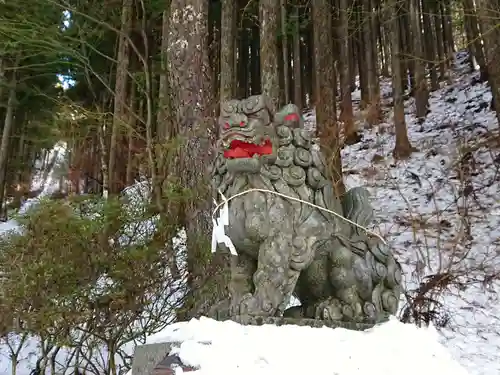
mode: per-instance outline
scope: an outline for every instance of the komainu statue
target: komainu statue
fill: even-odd
[[[266,97],[260,95],[241,100],[233,100],[222,104],[219,121],[220,133],[217,156],[212,169],[213,186],[229,200],[229,224],[225,228],[225,233],[232,241],[237,252],[232,265],[230,314],[248,316],[305,318],[344,322],[376,323],[397,312],[401,290],[401,269],[388,247],[381,239],[367,234],[363,227],[369,226],[373,218],[373,210],[368,200],[368,192],[362,187],[352,188],[340,199],[336,197],[323,157],[309,132],[304,129],[302,117],[297,106],[288,105],[276,114],[272,113]],[[285,310],[293,294],[300,300],[301,306]],[[344,218],[359,225],[354,225]]]

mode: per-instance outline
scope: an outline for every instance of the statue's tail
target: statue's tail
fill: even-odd
[[[373,223],[374,216],[374,211],[369,200],[370,196],[368,190],[363,187],[355,187],[346,192],[343,196],[341,200],[344,216],[348,219],[365,228]],[[359,235],[367,234],[360,228],[352,225],[352,231]]]

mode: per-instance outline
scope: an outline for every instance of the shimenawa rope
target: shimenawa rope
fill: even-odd
[[[223,201],[218,204],[214,201],[216,205],[212,215],[212,219],[214,224],[214,229],[212,242],[214,245],[214,241],[226,243],[230,249],[232,254],[236,255],[236,252],[232,243],[228,244],[227,240],[231,241],[224,232],[224,227],[223,222],[226,226],[228,223],[228,206],[225,207],[226,211],[220,216],[220,221],[215,218],[216,213],[222,207],[228,204],[230,200],[251,192],[260,192],[273,194],[289,200],[299,202],[329,213],[344,221],[365,231],[366,233],[376,237],[382,241],[386,246],[387,243],[380,235],[376,233],[333,211],[304,200],[283,194],[272,190],[256,188],[252,188],[236,194],[228,198],[227,199],[220,190],[218,191],[221,196]],[[217,234],[222,235],[228,239],[225,241],[220,237],[221,241],[217,241]],[[216,233],[216,229],[223,231]],[[213,245],[211,251],[215,251]]]

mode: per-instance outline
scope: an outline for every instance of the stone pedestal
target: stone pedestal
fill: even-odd
[[[241,315],[237,315],[223,320],[231,320],[237,323],[244,325],[259,326],[269,324],[277,326],[289,325],[306,326],[316,328],[326,327],[331,328],[343,328],[358,331],[363,331],[374,327],[375,324],[356,322],[330,321],[318,320],[314,319],[300,318],[276,317],[260,317]],[[385,322],[389,319],[385,318],[376,324]]]
[[[175,367],[181,367],[184,372],[193,370],[193,369],[183,365],[179,358],[174,355],[170,355],[171,348],[176,343],[159,343],[155,344],[150,344],[137,346],[135,350],[132,366],[132,375],[175,375]]]

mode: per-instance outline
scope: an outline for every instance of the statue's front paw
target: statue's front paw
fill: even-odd
[[[261,316],[268,316],[272,315],[272,304],[257,297],[251,294],[247,294],[243,296],[239,305],[239,309],[240,315]]]
[[[316,319],[324,320],[329,321],[337,321],[360,322],[367,320],[368,317],[364,314],[360,303],[356,302],[357,303],[348,304],[336,298],[331,297],[324,301],[320,303],[316,306]]]
[[[320,303],[316,306],[315,319],[329,321],[338,321],[342,320],[343,316],[342,311],[342,306],[339,300],[334,298],[330,298]]]

